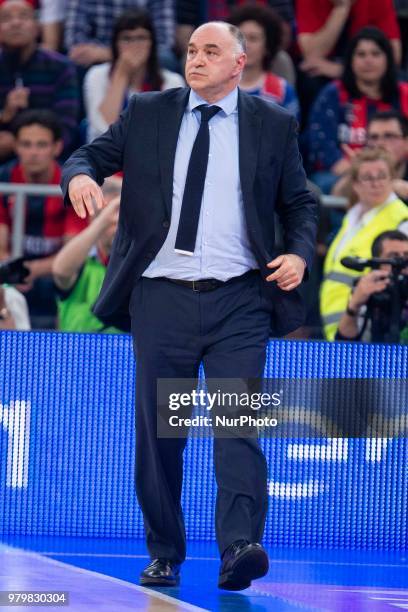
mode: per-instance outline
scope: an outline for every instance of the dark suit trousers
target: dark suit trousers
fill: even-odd
[[[186,543],[183,515],[180,502],[183,470],[183,455],[186,439],[158,439],[156,427],[157,402],[156,382],[158,378],[196,378],[202,359],[207,378],[263,377],[271,314],[263,306],[260,275],[256,273],[211,291],[198,293],[163,279],[141,278],[136,284],[131,295],[130,308],[136,365],[136,460],[135,475],[137,496],[144,516],[148,550],[152,558],[165,557],[177,562],[185,561]],[[218,489],[216,507],[216,533],[220,554],[236,539],[258,541],[262,538],[267,508],[267,476],[266,461],[256,438],[214,438],[214,462]]]

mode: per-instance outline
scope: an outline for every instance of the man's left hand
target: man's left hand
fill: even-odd
[[[289,291],[295,289],[301,282],[303,278],[306,266],[305,261],[300,256],[293,254],[285,254],[277,257],[266,265],[270,268],[277,268],[272,274],[266,277],[266,281],[276,281],[279,288],[285,291]]]

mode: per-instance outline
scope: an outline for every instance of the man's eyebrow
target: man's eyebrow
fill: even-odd
[[[204,48],[213,48],[220,49],[219,45],[218,45],[214,43],[208,43],[204,45]],[[196,48],[196,45],[194,43],[190,43],[189,42],[188,47],[192,47]]]

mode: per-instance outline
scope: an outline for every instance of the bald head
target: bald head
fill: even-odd
[[[210,103],[214,103],[229,94],[238,84],[246,61],[245,46],[241,33],[235,26],[222,22],[209,22],[201,26],[194,31],[190,39],[187,52],[186,67],[186,79],[191,88],[199,94],[202,98]]]
[[[219,30],[229,35],[235,44],[237,53],[245,53],[246,47],[245,39],[242,33],[239,28],[233,25],[226,22],[220,21],[212,21],[204,24],[198,27],[195,31],[196,32],[203,30]]]

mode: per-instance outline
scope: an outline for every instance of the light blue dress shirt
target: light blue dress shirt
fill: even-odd
[[[210,139],[209,157],[194,255],[178,254],[174,249],[189,161],[192,149],[200,124],[200,112],[196,110],[197,106],[208,103],[191,90],[181,125],[176,150],[173,183],[173,195],[171,221],[168,235],[160,251],[142,275],[150,278],[163,277],[186,280],[196,280],[208,278],[215,278],[224,281],[258,267],[250,245],[245,221],[239,169],[238,108],[238,88],[216,103],[222,109],[209,121]]]

